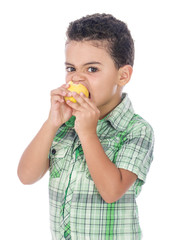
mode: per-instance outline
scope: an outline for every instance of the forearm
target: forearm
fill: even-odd
[[[94,102],[84,96],[78,95],[75,93],[73,93],[73,97],[77,100],[77,103],[68,102],[69,105],[73,110],[72,114],[76,117],[75,124],[75,129],[80,139],[86,160],[90,173],[95,184],[100,194],[105,201],[109,203],[116,201],[130,188],[137,178],[136,174],[126,169],[117,168],[114,163],[110,161],[110,160],[105,153],[103,148],[96,133],[98,121],[100,118],[100,110],[96,106]]]
[[[105,153],[103,148],[96,134],[88,137],[86,136],[82,138],[80,138],[82,145],[82,146],[86,160],[90,173],[99,192],[103,199],[107,202],[113,202],[113,200],[117,200],[121,197],[120,186],[122,183],[122,179],[120,170],[116,167],[114,163],[111,162]]]
[[[38,180],[45,174],[49,167],[49,164],[48,155],[53,139],[58,128],[52,128],[49,124],[47,120],[43,125],[38,133],[26,149],[23,154],[20,160],[18,168],[18,176],[22,183],[27,184],[31,184],[37,181]]]

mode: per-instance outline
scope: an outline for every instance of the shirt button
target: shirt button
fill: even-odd
[[[52,154],[55,155],[56,151],[55,149],[52,149]]]

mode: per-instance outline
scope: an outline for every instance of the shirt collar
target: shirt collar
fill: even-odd
[[[134,113],[134,109],[133,108],[130,100],[128,96],[128,94],[124,93],[122,95],[122,99],[121,103],[110,112],[104,119],[100,120],[99,119],[99,124],[101,124],[105,121],[107,122],[108,120],[112,126],[112,127],[121,131],[124,131],[128,125],[130,121],[133,117]]]
[[[74,116],[72,116],[66,123],[65,121],[65,125],[70,128],[73,128],[74,126],[76,117]]]
[[[134,114],[134,110],[132,106],[131,102],[127,94],[123,92],[122,96],[122,100],[120,104],[116,107],[104,118],[100,120],[98,120],[98,125],[100,125],[106,121],[110,122],[110,124],[116,129],[124,131],[128,125]],[[74,125],[76,117],[74,116],[72,116],[65,124],[67,127],[72,128],[74,127]]]

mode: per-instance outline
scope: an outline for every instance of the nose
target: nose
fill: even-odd
[[[74,82],[78,82],[83,81],[85,80],[85,76],[81,73],[76,72],[78,73],[75,72],[72,76],[71,80]]]

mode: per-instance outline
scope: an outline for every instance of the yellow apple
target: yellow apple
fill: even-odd
[[[78,93],[78,94],[82,92],[87,98],[89,97],[89,93],[88,90],[84,85],[80,84],[74,84],[71,80],[69,83],[70,87],[67,89],[71,92],[75,92]],[[72,102],[76,103],[76,99],[73,97],[65,97],[65,101],[70,100]]]

